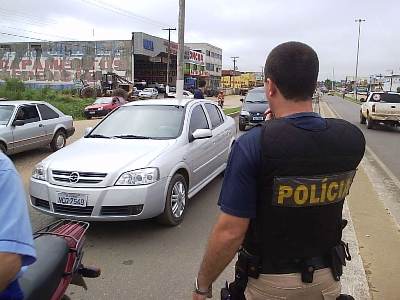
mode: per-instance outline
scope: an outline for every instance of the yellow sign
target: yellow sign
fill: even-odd
[[[322,175],[306,177],[275,177],[274,182],[272,203],[274,206],[291,207],[302,207],[326,205],[342,201],[348,194],[356,172],[355,170],[347,172],[320,176]]]

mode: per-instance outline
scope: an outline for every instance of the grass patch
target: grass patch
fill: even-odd
[[[26,88],[22,81],[14,79],[8,79],[4,85],[0,86],[0,96],[8,99],[9,100],[25,100],[44,101],[49,103],[54,106],[67,115],[71,115],[74,120],[78,120],[85,119],[84,114],[84,108],[94,102],[94,98],[83,99],[74,94],[74,90],[67,90],[57,91],[47,87],[40,89],[34,89]]]
[[[344,99],[354,103],[361,104],[361,101],[355,99],[355,97],[351,96],[345,95]],[[339,93],[335,93],[335,95],[341,98],[343,98],[343,95]],[[360,98],[360,95],[359,96]]]
[[[236,113],[240,112],[241,108],[242,107],[234,107],[232,108],[227,108],[223,109],[224,113],[227,115]]]

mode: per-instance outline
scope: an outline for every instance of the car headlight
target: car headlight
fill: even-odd
[[[117,186],[130,186],[147,185],[155,182],[159,180],[159,170],[156,168],[144,168],[146,169],[141,169],[129,171],[122,174],[119,178],[115,184]]]
[[[245,116],[250,116],[250,113],[248,111],[242,110],[240,113],[240,115]]]
[[[46,181],[47,179],[46,170],[42,163],[38,163],[34,168],[32,172],[32,178],[39,180],[41,180]]]
[[[98,110],[100,111],[104,109],[103,107],[99,107]]]

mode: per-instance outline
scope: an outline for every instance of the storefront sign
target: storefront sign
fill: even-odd
[[[189,53],[189,60],[197,64],[204,65],[204,55],[201,53],[196,51],[190,50]]]
[[[150,40],[143,39],[143,48],[150,51],[154,51],[154,42]]]

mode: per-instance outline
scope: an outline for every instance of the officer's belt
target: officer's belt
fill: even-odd
[[[312,272],[313,271],[330,267],[331,266],[330,262],[328,258],[323,256],[316,256],[318,257],[313,257],[305,259],[277,260],[272,261],[268,260],[269,261],[263,261],[260,267],[260,274],[281,274],[298,273],[302,273],[307,266],[313,268]]]

